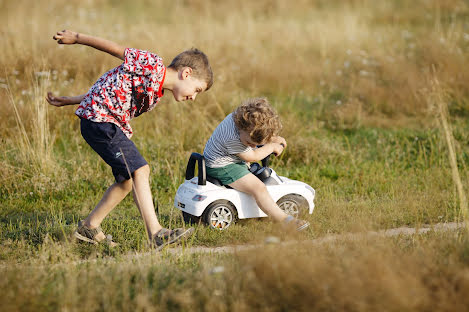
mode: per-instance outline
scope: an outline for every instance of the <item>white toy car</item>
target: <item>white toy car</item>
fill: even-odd
[[[267,216],[257,205],[253,197],[247,194],[223,185],[217,180],[206,175],[205,162],[204,157],[197,153],[192,153],[189,159],[186,171],[185,182],[179,186],[175,197],[174,206],[182,211],[184,221],[190,223],[197,223],[201,221],[214,229],[225,230],[238,219],[263,217]],[[258,163],[251,163],[250,171],[265,183],[268,191],[280,208],[290,215],[296,217],[302,212],[311,214],[314,209],[315,190],[307,184],[280,176],[272,169],[268,167],[269,156],[262,160],[262,166]],[[196,161],[198,165],[198,176],[194,177]]]

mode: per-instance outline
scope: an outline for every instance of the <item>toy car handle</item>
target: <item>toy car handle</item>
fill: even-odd
[[[189,180],[193,178],[195,173],[195,164],[197,160],[198,166],[198,185],[206,185],[206,170],[204,156],[198,153],[193,152],[190,156],[186,170],[186,175],[184,179]]]
[[[263,159],[261,161],[263,167],[268,167],[270,160],[270,156],[273,155],[278,156],[274,154],[276,153],[272,153],[270,154]],[[282,143],[280,143],[281,146],[285,148],[285,145]]]

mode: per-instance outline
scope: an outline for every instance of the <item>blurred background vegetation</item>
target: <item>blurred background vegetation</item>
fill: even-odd
[[[20,285],[19,270],[12,267],[14,263],[38,263],[53,271],[46,276],[32,274],[29,284],[40,278],[40,292],[30,294],[29,309],[40,309],[39,298],[49,297],[58,309],[73,309],[73,302],[61,301],[51,294],[64,294],[60,287],[48,285],[44,279],[60,285],[78,279],[102,278],[99,267],[88,277],[74,265],[66,265],[66,273],[60,277],[54,266],[78,259],[101,258],[146,250],[144,226],[130,196],[103,222],[103,228],[122,244],[118,250],[77,245],[68,240],[78,220],[89,213],[113,180],[110,170],[82,139],[73,107],[50,108],[44,99],[47,90],[62,95],[84,94],[101,74],[121,63],[118,59],[84,46],[60,46],[51,38],[57,30],[68,29],[109,39],[126,46],[149,50],[161,56],[168,66],[175,54],[195,46],[208,54],[215,76],[214,86],[192,103],[177,103],[168,92],[155,110],[132,121],[134,141],[151,166],[151,184],[163,226],[182,226],[182,219],[172,202],[191,152],[201,152],[215,126],[246,97],[266,96],[278,111],[284,124],[283,135],[289,144],[284,154],[272,163],[279,174],[311,184],[317,191],[316,210],[308,218],[313,225],[304,238],[321,237],[329,233],[342,233],[461,220],[460,199],[453,179],[439,104],[443,103],[450,128],[463,190],[468,191],[469,137],[469,42],[469,3],[463,0],[329,1],[147,1],[52,1],[0,0],[2,22],[0,48],[0,124],[0,225],[2,270],[10,274],[0,285]],[[383,267],[369,254],[400,255],[410,252],[409,269],[429,257],[427,265],[415,275],[427,289],[421,302],[402,301],[400,307],[410,310],[432,307],[432,282],[424,282],[440,275],[449,256],[460,270],[448,272],[448,285],[458,279],[460,289],[469,289],[468,275],[454,275],[467,271],[466,233],[462,232],[454,237],[427,237],[424,241],[403,239],[390,243],[390,248],[360,246],[365,259],[380,272]],[[193,289],[183,282],[194,278],[199,284],[218,285],[201,267],[206,258],[186,255],[180,260],[169,257],[155,260],[156,264],[171,263],[170,276],[148,264],[132,270],[124,260],[103,275],[124,269],[127,283],[141,274],[167,282],[168,292],[187,285],[186,294],[199,293],[198,307],[203,310],[210,301],[209,293]],[[218,233],[199,226],[191,245],[217,246],[262,241],[267,235],[279,235],[275,225],[267,221],[250,220],[236,225],[226,232]],[[293,250],[303,250],[303,254],[284,270],[293,270],[306,264],[304,254],[319,253],[319,267],[345,286],[353,286],[348,281],[358,277],[350,272],[364,269],[346,246],[334,251],[297,246]],[[163,302],[163,307],[176,310],[195,305],[194,301],[173,297],[163,299],[145,282],[143,296],[125,297],[121,303],[112,301],[116,310],[142,302],[142,310],[151,310],[152,304]],[[345,306],[332,306],[346,310],[391,309],[384,302],[396,302],[394,297],[368,305],[366,299],[349,304],[340,287],[321,291],[302,284],[297,288],[332,298]],[[228,276],[247,263],[252,267],[265,262],[254,263],[244,254],[239,257],[213,257],[209,262],[229,262]],[[244,275],[237,275],[238,295],[246,299],[240,311],[253,305],[240,286],[249,281],[263,289],[273,285],[259,273],[258,284]],[[257,309],[284,310],[288,308],[263,300]],[[101,297],[90,299],[90,310],[106,310]],[[126,292],[109,280],[96,288]],[[384,263],[395,273],[407,268],[390,260]],[[345,267],[344,271],[327,271],[327,260]],[[459,292],[440,293],[442,300],[459,297]],[[80,301],[86,301],[91,292],[78,290]],[[12,310],[20,306],[6,294],[2,300],[11,303]],[[394,282],[397,289],[410,281],[405,278]],[[219,310],[236,310],[228,304],[215,307]],[[232,293],[233,289],[223,287],[221,295]],[[182,278],[185,269],[192,273]]]

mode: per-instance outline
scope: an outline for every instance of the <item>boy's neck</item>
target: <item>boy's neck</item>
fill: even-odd
[[[163,82],[163,89],[172,90],[173,90],[173,88],[178,79],[178,71],[175,70],[171,68],[167,67],[166,70],[165,78]]]

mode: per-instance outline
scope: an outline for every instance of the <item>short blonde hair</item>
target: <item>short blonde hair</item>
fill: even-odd
[[[195,48],[192,48],[181,53],[176,56],[168,67],[173,69],[177,71],[185,67],[190,67],[193,71],[193,77],[199,79],[207,83],[206,92],[212,86],[213,82],[213,73],[207,57],[203,52]]]
[[[239,130],[242,130],[248,132],[250,137],[255,143],[262,144],[267,142],[274,136],[278,135],[282,127],[281,123],[277,114],[271,106],[266,98],[253,98],[245,100],[239,107],[237,107],[233,113],[233,117],[235,124]]]

